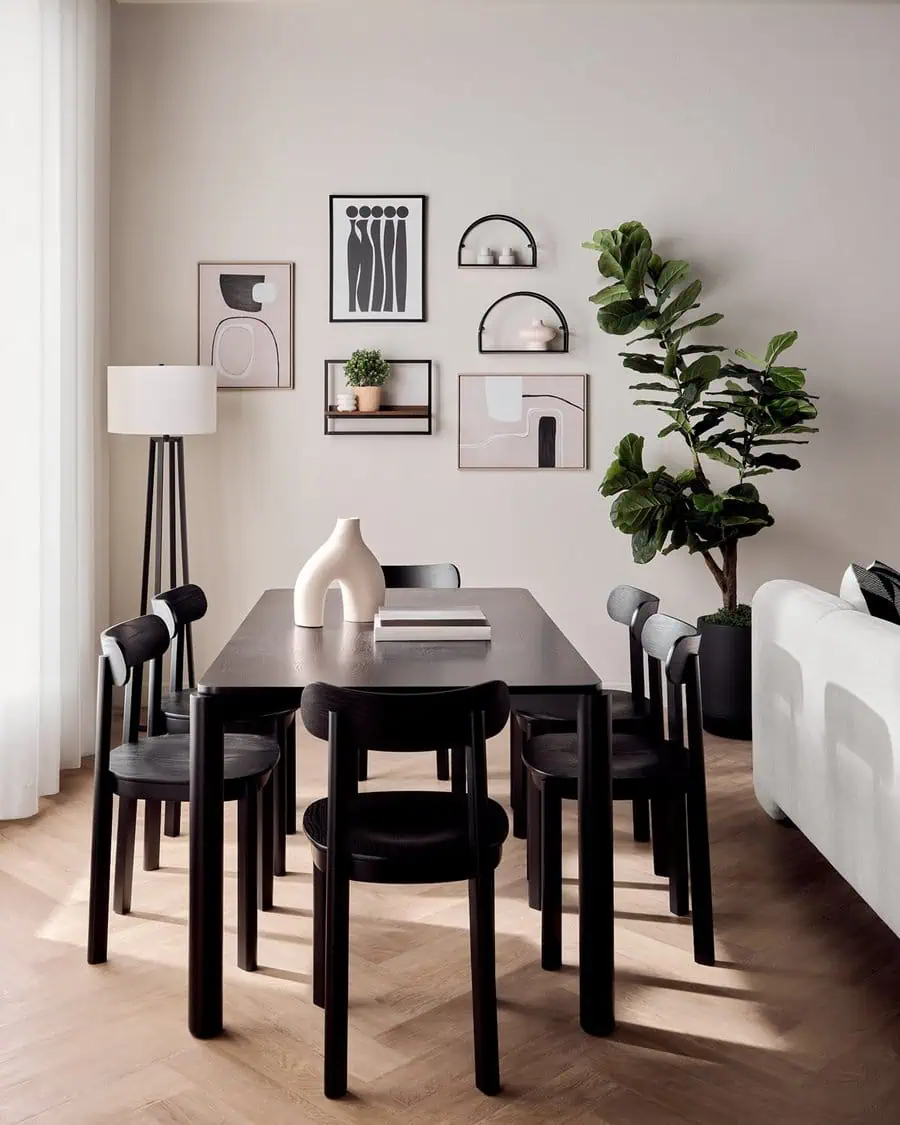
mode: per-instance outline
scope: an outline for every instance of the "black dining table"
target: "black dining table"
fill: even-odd
[[[479,606],[491,624],[491,641],[408,642],[374,641],[372,624],[343,622],[339,590],[327,594],[324,628],[295,627],[292,589],[271,589],[264,593],[201,679],[191,700],[189,956],[189,1031],[198,1038],[212,1038],[223,1031],[223,724],[232,718],[299,708],[304,687],[318,681],[365,690],[422,691],[465,687],[496,679],[507,684],[511,695],[566,694],[578,695],[579,795],[579,926],[580,1024],[590,1035],[608,1035],[614,1028],[613,862],[609,713],[597,676],[528,590],[515,588],[464,588],[456,590],[397,589],[387,591],[386,604],[412,607]]]

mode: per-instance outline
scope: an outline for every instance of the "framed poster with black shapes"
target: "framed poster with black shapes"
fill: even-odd
[[[426,197],[421,195],[390,195],[357,194],[330,196],[330,322],[423,322],[426,318]]]

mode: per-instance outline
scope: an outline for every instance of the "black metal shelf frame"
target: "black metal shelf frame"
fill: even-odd
[[[501,214],[490,214],[477,219],[466,228],[459,242],[457,256],[457,268],[508,269],[529,269],[537,267],[537,249],[534,236],[524,223],[512,216]],[[484,264],[478,263],[464,263],[462,257],[467,237],[478,227],[491,221],[499,221],[508,223],[516,227],[525,235],[531,255],[531,261],[514,265]]]
[[[478,353],[483,354],[560,354],[569,352],[569,326],[567,320],[560,307],[550,298],[545,295],[531,291],[516,291],[502,296],[493,302],[484,313],[478,326]],[[537,299],[553,310],[559,321],[561,346],[540,350],[525,348],[484,348],[483,343],[483,336],[487,319],[491,312],[500,304],[515,298],[524,298]]]
[[[425,404],[407,404],[411,406],[427,406],[427,415],[422,417],[422,421],[427,421],[427,429],[385,429],[381,434],[373,431],[352,432],[331,428],[329,423],[345,420],[353,420],[377,422],[393,417],[397,421],[397,414],[388,409],[370,414],[348,413],[345,418],[334,417],[337,412],[331,412],[330,394],[331,390],[331,367],[346,365],[348,359],[325,359],[324,364],[324,435],[329,436],[428,436],[434,433],[433,389],[433,360],[403,359],[387,359],[388,365],[417,365],[427,367],[427,399]]]

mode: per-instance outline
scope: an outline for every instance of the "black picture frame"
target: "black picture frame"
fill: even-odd
[[[427,247],[428,225],[428,197],[423,194],[355,193],[333,193],[329,195],[329,323],[424,323],[427,319]],[[383,206],[375,201],[387,201],[385,208],[408,206],[401,201],[414,201],[420,205],[419,269],[415,270],[415,276],[419,283],[418,315],[387,315],[394,309],[381,311],[376,315],[348,315],[352,311],[348,306],[347,315],[337,315],[345,311],[342,307],[336,307],[335,293],[336,283],[341,278],[336,276],[335,250],[336,246],[335,208],[337,200],[343,205],[363,208],[373,204],[377,207]],[[387,242],[380,239],[379,244],[383,249]],[[407,279],[414,275],[410,269],[406,274]]]

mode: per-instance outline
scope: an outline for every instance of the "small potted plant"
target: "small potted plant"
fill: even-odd
[[[353,352],[344,369],[346,384],[356,390],[358,411],[362,413],[376,413],[381,407],[381,390],[390,375],[390,365],[378,349],[360,349]]]

